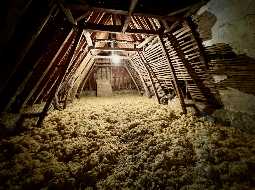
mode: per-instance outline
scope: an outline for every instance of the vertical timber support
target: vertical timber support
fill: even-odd
[[[156,96],[158,103],[160,103],[159,96],[156,89],[155,85],[152,78],[152,74],[150,72],[147,64],[148,64],[147,60],[146,59],[142,53],[138,51],[139,56],[141,57],[142,61],[143,62],[147,72],[149,75],[150,81],[151,81],[154,93]]]
[[[66,72],[67,71],[70,64],[74,56],[74,53],[75,51],[83,31],[82,29],[78,29],[78,30],[73,43],[69,53],[68,57],[66,61],[66,64],[60,69],[58,78],[57,78],[56,82],[51,90],[51,91],[45,105],[37,123],[37,126],[41,126],[41,125],[43,121],[46,116],[52,102],[65,76]]]
[[[159,36],[159,42],[162,48],[163,52],[167,59],[169,64],[169,68],[173,78],[174,88],[176,91],[176,93],[178,97],[179,98],[183,113],[186,114],[187,112],[186,106],[184,100],[183,93],[182,95],[181,89],[177,81],[177,77],[172,63],[168,53],[167,52],[166,47],[163,40],[163,36]]]

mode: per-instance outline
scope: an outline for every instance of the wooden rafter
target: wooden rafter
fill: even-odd
[[[206,55],[205,50],[204,46],[203,48],[202,40],[199,35],[198,30],[197,32],[195,24],[192,19],[193,18],[188,18],[186,19],[184,24],[188,26],[191,30],[193,36],[195,40],[201,55],[200,58],[201,62],[205,64],[206,69],[209,69],[209,65],[208,62],[209,62]]]
[[[64,78],[67,70],[72,59],[73,59],[74,53],[77,47],[79,41],[82,34],[82,29],[78,30],[73,43],[71,49],[67,58],[66,63],[61,69],[59,75],[59,76],[54,85],[47,100],[42,112],[39,118],[37,125],[40,127],[45,117],[46,116],[50,106]]]
[[[138,74],[138,76],[139,76],[142,83],[144,89],[147,95],[148,94],[149,96],[150,92],[149,89],[145,81],[144,80],[144,79],[138,67],[136,67],[136,64],[131,60],[133,59],[129,59],[129,62],[132,66],[133,64],[133,67]]]
[[[159,96],[158,94],[155,84],[153,80],[152,74],[148,67],[148,63],[146,59],[142,53],[140,52],[138,52],[139,55],[145,68],[146,68],[146,70],[149,76],[150,81],[152,85],[155,96],[156,94],[156,98],[158,102],[159,104],[160,102]]]
[[[27,104],[28,101],[33,95],[38,88],[42,81],[46,75],[50,70],[57,58],[61,52],[71,36],[72,36],[73,32],[73,30],[71,30],[64,41],[55,55],[45,70],[42,75],[37,82],[35,86],[31,90],[29,94],[23,103],[21,107],[22,107]]]
[[[112,42],[122,44],[139,44],[140,42],[139,41],[129,40],[124,40],[110,39],[94,39],[95,44],[97,42],[101,43],[99,42],[103,42],[107,43]]]
[[[155,38],[155,36],[151,36],[147,38],[142,42],[138,45],[137,44],[137,48],[142,48],[143,47],[150,42]]]
[[[91,50],[95,50],[108,51],[142,51],[142,49],[134,48],[119,48],[105,47],[92,47]]]
[[[209,104],[213,105],[217,105],[217,101],[212,93],[211,93],[209,88],[205,86],[205,85],[201,79],[199,78],[190,64],[188,60],[187,60],[183,51],[180,47],[179,43],[175,36],[171,33],[167,33],[167,36],[178,56],[180,58],[188,73],[192,79],[193,81],[200,90],[203,95],[206,99]]]
[[[141,93],[137,83],[131,73],[127,67],[128,66],[124,66],[124,67],[128,73],[136,87],[139,93],[140,95]]]
[[[110,59],[113,57],[111,55],[105,56],[96,55],[95,57],[94,55],[94,59]],[[129,59],[129,57],[127,56],[119,56],[120,59]]]
[[[82,82],[81,82],[79,87],[77,91],[77,95],[75,95],[79,98],[80,98],[82,91],[84,88],[89,77],[93,70],[95,66],[95,62],[93,58],[92,58],[88,61],[88,65],[87,65],[89,68],[87,72],[86,71],[86,66],[84,69],[85,74],[83,79]]]
[[[162,48],[162,50],[164,54],[168,61],[169,65],[169,69],[172,75],[174,86],[175,91],[176,89],[176,93],[180,101],[181,106],[184,114],[188,113],[187,112],[186,106],[184,100],[183,93],[182,95],[181,89],[177,81],[177,77],[172,63],[168,53],[167,52],[163,39],[163,37],[161,36],[159,36],[159,42]]]
[[[97,24],[88,22],[84,26],[80,26],[85,30],[94,32],[92,31],[94,31],[114,33],[122,33],[122,26],[116,25],[111,25]],[[148,34],[153,35],[163,33],[162,29],[157,30],[153,30],[137,29],[133,29],[127,28],[127,31],[126,29],[125,33],[138,34]]]

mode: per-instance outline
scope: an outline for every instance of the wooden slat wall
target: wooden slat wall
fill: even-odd
[[[217,104],[219,103],[216,97],[218,97],[218,93],[214,85],[211,81],[212,79],[207,69],[204,61],[201,57],[202,55],[199,48],[198,43],[194,37],[190,27],[185,24],[183,27],[176,31],[172,33],[167,33],[165,36],[164,41],[167,48],[176,72],[178,80],[183,80],[187,81],[188,86],[188,90],[193,100],[198,101],[204,102],[208,104]]]
[[[144,54],[149,64],[157,78],[160,85],[165,89],[173,89],[172,82],[173,79],[172,78],[171,73],[169,69],[168,62],[162,51],[162,49],[159,43],[156,43],[156,44],[148,46],[145,50],[145,52]]]
[[[141,80],[138,73],[137,72],[133,65],[128,61],[125,62],[126,67],[129,71],[133,78],[135,80],[140,92],[143,93],[145,92],[142,81]]]
[[[154,95],[153,88],[152,90],[152,85],[149,74],[146,69],[143,62],[140,57],[138,53],[137,53],[133,56],[132,56],[130,60],[139,73],[140,75],[140,77],[144,83],[144,88],[148,89],[147,90],[148,95],[150,96]]]

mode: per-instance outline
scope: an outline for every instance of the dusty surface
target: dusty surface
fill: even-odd
[[[1,150],[0,157],[0,189],[179,189],[183,190],[188,189],[216,189],[233,189],[247,190],[254,189],[255,183],[255,141],[254,136],[236,128],[226,127],[207,122],[202,118],[180,115],[172,111],[170,106],[157,105],[153,100],[133,95],[102,98],[89,97],[83,98],[64,111],[54,111],[49,114],[42,128],[33,128],[32,121],[28,121],[23,125],[27,126],[27,130],[19,135],[2,139],[0,143]]]

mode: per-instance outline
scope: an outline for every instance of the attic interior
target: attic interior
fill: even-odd
[[[45,1],[25,0],[12,0],[1,5],[0,54],[1,59],[0,92],[0,189],[162,189],[199,190],[204,189],[217,190],[222,189],[249,190],[255,188],[255,60],[255,1],[251,0],[167,0],[49,0]]]

